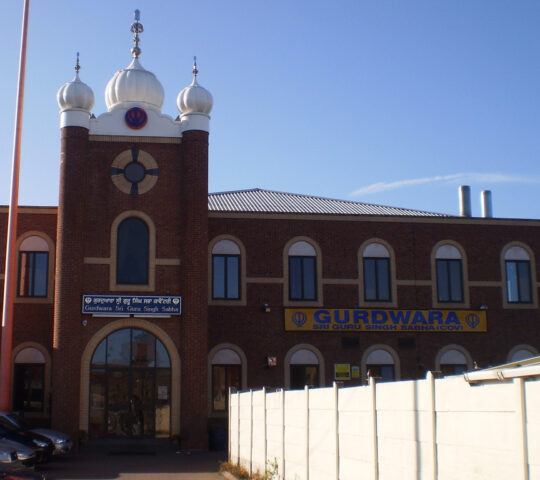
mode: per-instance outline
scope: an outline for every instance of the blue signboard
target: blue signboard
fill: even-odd
[[[156,315],[181,315],[181,296],[150,296],[128,295],[83,295],[82,308],[82,313],[86,314],[115,315],[143,315],[147,316]]]

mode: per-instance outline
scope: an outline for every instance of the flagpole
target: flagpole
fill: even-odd
[[[16,261],[17,255],[16,246],[20,159],[20,153],[22,129],[23,108],[27,34],[29,6],[29,0],[24,0],[19,67],[19,72],[15,118],[15,127],[12,164],[11,195],[9,208],[5,264],[2,322],[0,361],[0,411],[7,411],[11,410],[12,354],[13,310],[16,277]]]

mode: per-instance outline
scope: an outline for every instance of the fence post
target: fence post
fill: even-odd
[[[309,386],[307,385],[305,386],[306,402],[306,444],[306,480],[309,480],[309,465],[310,461],[309,456],[309,447],[310,443],[309,440],[310,436],[309,421]]]
[[[374,377],[369,377],[369,385],[371,392],[371,413],[372,417],[373,451],[373,476],[374,480],[378,480],[379,475],[378,466],[378,452],[377,429],[377,417],[376,394],[376,383]]]
[[[253,462],[253,429],[254,431],[253,424],[253,391],[254,390],[250,389],[250,444],[249,442],[250,453],[249,470],[250,476],[253,472],[252,466]]]
[[[528,456],[526,416],[525,403],[524,380],[523,378],[515,378],[514,380],[517,390],[518,404],[516,409],[517,417],[517,423],[519,430],[518,446],[519,452],[519,465],[518,469],[522,471],[521,478],[524,480],[529,480]]]
[[[266,387],[263,386],[262,390],[263,400],[263,428],[264,450],[264,470],[266,471],[268,459],[267,461],[267,422],[266,399]]]
[[[282,387],[281,392],[281,417],[282,429],[281,458],[281,479],[284,480],[285,478],[285,391]]]
[[[240,433],[240,428],[241,424],[240,417],[240,396],[239,392],[236,393],[237,397],[237,410],[236,414],[237,424],[237,447],[236,464],[240,464],[240,442],[241,438]]]
[[[432,372],[429,370],[426,377],[429,383],[430,399],[430,412],[431,434],[432,463],[433,468],[432,475],[433,480],[437,480],[438,470],[438,462],[437,439],[437,429],[436,431],[437,423],[436,407],[435,386],[435,378]]]
[[[339,480],[340,469],[339,452],[339,388],[336,382],[333,382],[334,396],[334,407],[335,429],[335,463],[336,461],[335,470],[335,479]]]

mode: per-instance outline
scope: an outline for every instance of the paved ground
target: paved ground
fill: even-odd
[[[48,480],[99,480],[104,479],[141,480],[224,480],[218,473],[219,463],[226,460],[226,452],[202,452],[178,453],[173,445],[168,441],[154,441],[143,443],[139,440],[136,444],[102,441],[95,443],[90,443],[83,447],[79,451],[64,458],[59,458],[37,468],[46,475]]]

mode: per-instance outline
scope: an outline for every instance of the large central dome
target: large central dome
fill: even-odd
[[[134,35],[133,42],[134,46],[131,50],[133,57],[132,61],[128,67],[122,70],[116,72],[107,85],[105,92],[105,100],[107,108],[110,111],[119,106],[126,106],[130,104],[135,103],[161,111],[164,99],[164,90],[160,82],[153,73],[144,69],[138,60],[141,50],[139,47],[139,34],[144,31],[142,24],[139,22],[140,16],[139,10],[135,10],[135,20],[131,27],[131,31]]]
[[[110,111],[118,106],[124,106],[133,103],[138,103],[148,107],[154,108],[160,111],[164,100],[164,89],[159,81],[153,73],[144,69],[137,58],[135,56],[129,66],[125,69],[116,72],[107,85],[105,92],[105,100],[107,108]]]

